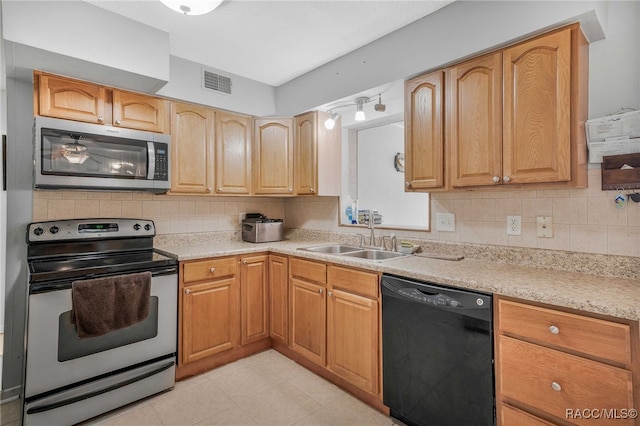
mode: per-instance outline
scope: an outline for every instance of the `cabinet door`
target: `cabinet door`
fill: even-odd
[[[443,71],[438,71],[433,73],[415,78],[405,83],[405,190],[409,191],[442,188],[444,184],[444,150],[443,127],[443,106],[442,102],[443,90]]]
[[[46,75],[39,75],[39,115],[100,124],[105,124],[105,103],[106,91],[104,87],[87,83]]]
[[[251,117],[223,112],[216,112],[216,157],[215,161],[216,167],[216,194],[249,194],[251,190]]]
[[[450,169],[451,186],[456,187],[497,184],[501,182],[502,174],[502,54],[499,52],[468,61],[448,69],[446,77],[447,99],[447,135],[449,139]]]
[[[183,331],[182,335],[183,351],[183,363],[195,361],[233,348],[238,345],[239,335],[239,323],[238,290],[235,277],[189,286],[183,290]]]
[[[290,344],[292,349],[319,365],[324,366],[326,362],[326,293],[324,287],[291,277],[291,295],[290,299],[291,317],[291,333]]]
[[[193,105],[178,103],[173,102],[171,106],[172,126],[172,161],[171,192],[178,193],[212,193],[213,179],[213,160],[214,126],[215,113],[210,109]]]
[[[571,107],[571,29],[567,29],[549,34],[504,50],[503,57],[504,93],[503,152],[503,170],[505,183],[553,182],[569,181],[571,177],[571,131],[570,127]]]
[[[270,255],[269,258],[269,269],[268,267],[270,290],[270,334],[271,338],[284,344],[288,344],[288,258],[282,256]]]
[[[327,326],[328,334],[327,338],[328,366],[330,370],[357,386],[370,393],[377,393],[378,387],[379,350],[378,337],[378,301],[339,290],[330,290],[328,300],[328,319]]]
[[[293,193],[293,120],[289,118],[283,119],[256,119],[254,123],[254,155],[253,159],[254,189],[254,194],[272,194],[289,195]]]
[[[246,344],[267,338],[269,337],[269,309],[268,266],[268,255],[241,257],[241,344]]]
[[[295,146],[294,153],[295,157],[294,166],[295,179],[294,177],[295,193],[298,195],[314,195],[317,193],[318,181],[318,176],[317,165],[318,161],[317,152],[317,114],[314,112],[309,112],[295,117]]]
[[[113,126],[163,133],[168,132],[165,125],[166,117],[166,113],[165,100],[141,94],[115,90],[113,92]]]

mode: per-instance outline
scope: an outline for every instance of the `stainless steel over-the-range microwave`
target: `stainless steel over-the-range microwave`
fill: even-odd
[[[35,188],[62,188],[128,190],[140,190],[156,192],[166,192],[170,187],[170,135],[137,130],[37,116],[35,120],[34,132],[35,140]]]

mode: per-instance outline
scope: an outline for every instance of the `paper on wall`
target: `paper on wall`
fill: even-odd
[[[628,113],[617,114],[596,119],[589,120],[585,123],[587,140],[589,151],[589,162],[594,163],[602,163],[602,156],[636,153],[640,153],[640,111],[626,112]]]

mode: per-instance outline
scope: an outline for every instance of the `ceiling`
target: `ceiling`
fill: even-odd
[[[152,0],[86,0],[97,6],[170,33],[170,54],[219,70],[227,72],[277,87],[301,75],[386,35],[445,6],[455,0],[291,0],[283,1],[261,0],[227,0],[218,8],[209,14],[198,16],[185,16],[171,10],[158,1]]]

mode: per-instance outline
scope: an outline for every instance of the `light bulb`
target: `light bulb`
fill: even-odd
[[[336,122],[338,121],[339,115],[336,113],[330,113],[330,116],[324,123],[326,129],[331,130],[335,127]]]
[[[360,110],[357,110],[355,116],[355,121],[365,121],[366,119],[366,117],[364,111]]]

